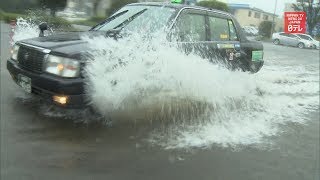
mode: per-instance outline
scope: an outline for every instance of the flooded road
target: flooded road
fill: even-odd
[[[9,55],[8,50],[8,38],[7,27],[1,24],[1,151],[1,178],[6,179],[157,179],[266,179],[288,179],[292,180],[311,179],[319,179],[319,52],[314,50],[307,50],[264,43],[266,64],[253,80],[249,78],[248,82],[255,82],[267,92],[260,104],[267,109],[261,116],[251,117],[256,114],[247,113],[222,114],[226,121],[218,123],[206,122],[194,128],[186,127],[179,130],[179,126],[168,129],[158,124],[142,123],[131,121],[124,121],[120,123],[108,124],[100,122],[91,122],[96,118],[82,111],[74,111],[64,112],[43,104],[37,99],[25,94],[19,87],[12,82],[5,66],[5,62]],[[277,119],[273,119],[278,114],[284,115]],[[236,85],[235,91],[243,86]],[[225,81],[231,85],[234,81]],[[241,74],[239,80],[244,82]]]

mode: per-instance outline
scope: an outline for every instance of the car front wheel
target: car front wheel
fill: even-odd
[[[299,43],[298,46],[298,48],[302,49],[306,46],[302,43]]]
[[[272,42],[276,45],[279,45],[280,43],[279,39],[276,39]]]

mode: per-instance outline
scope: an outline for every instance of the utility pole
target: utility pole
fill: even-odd
[[[275,23],[275,16],[277,5],[277,0],[275,0],[275,4],[274,9],[273,18],[272,22],[271,33],[270,37],[272,38],[272,34],[274,33]]]

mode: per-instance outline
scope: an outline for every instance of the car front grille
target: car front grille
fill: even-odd
[[[20,46],[18,54],[18,63],[21,68],[37,73],[41,73],[42,71],[43,64],[44,60],[44,58],[46,54],[39,50],[33,49],[35,48],[31,48],[24,46]]]

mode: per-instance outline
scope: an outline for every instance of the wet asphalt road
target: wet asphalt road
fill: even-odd
[[[275,147],[271,149],[259,149],[252,147],[245,147],[237,151],[227,148],[214,147],[204,150],[200,149],[186,150],[167,150],[144,144],[142,138],[149,131],[149,127],[142,125],[125,124],[111,127],[107,127],[98,123],[92,124],[77,123],[73,121],[57,117],[48,117],[40,113],[35,100],[24,100],[24,93],[12,81],[6,69],[5,62],[9,55],[8,50],[8,28],[1,23],[1,179],[21,179],[25,180],[42,179],[75,179],[79,180],[92,179],[177,179],[236,180],[271,180],[285,180],[319,180],[319,109],[307,115],[309,120],[307,125],[287,124],[286,132],[274,138]],[[302,64],[311,62],[319,64],[319,52],[312,50],[302,50],[295,48],[276,46],[269,44],[265,44],[266,55],[274,53],[281,54],[290,52],[295,57],[301,57],[301,61],[296,61],[291,63]]]

